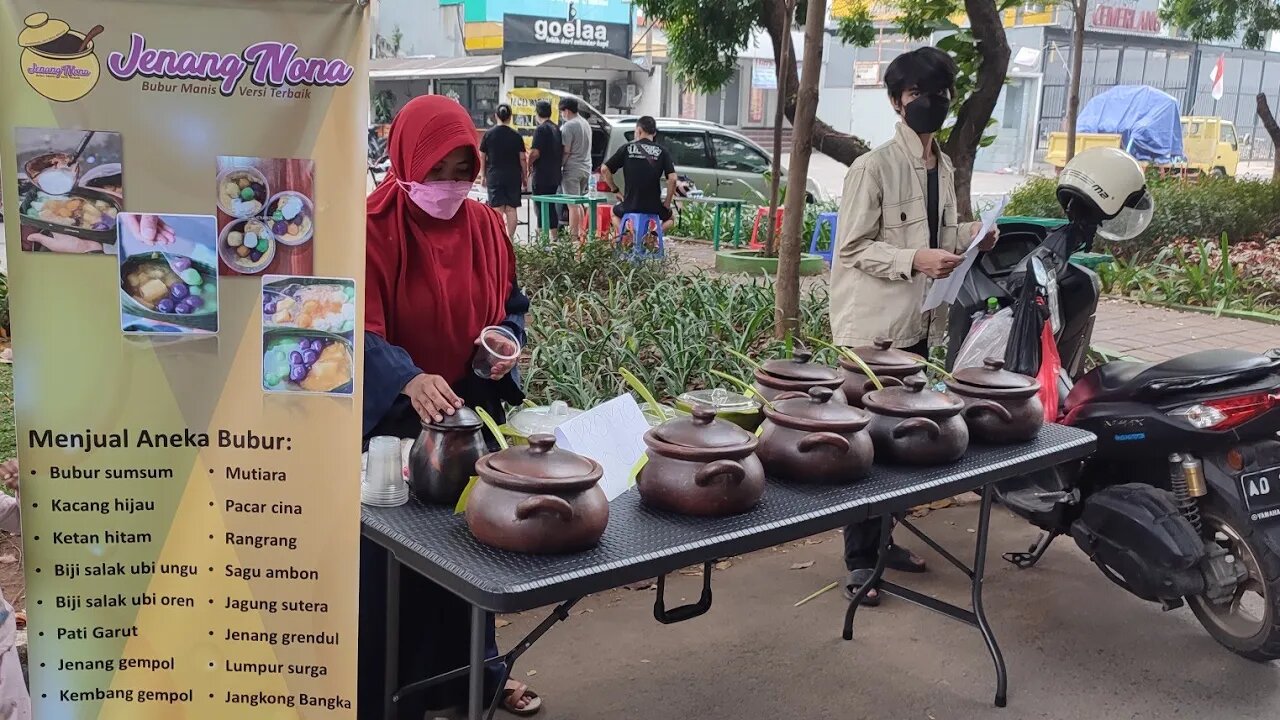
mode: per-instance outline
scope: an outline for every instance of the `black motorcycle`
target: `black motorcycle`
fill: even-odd
[[[954,359],[974,320],[988,307],[989,297],[1005,308],[1016,304],[1032,282],[1041,298],[1051,295],[1058,318],[1054,338],[1063,364],[1059,379],[1060,422],[1095,433],[1098,449],[1090,458],[997,485],[998,502],[1044,531],[1029,551],[1006,554],[1005,559],[1024,569],[1035,566],[1055,539],[1068,534],[1108,578],[1134,595],[1172,610],[1187,604],[1206,630],[1222,645],[1255,662],[1280,659],[1280,350],[1263,355],[1228,349],[1194,353],[1162,363],[1113,362],[1085,371],[1101,288],[1096,273],[1068,262],[1072,252],[1091,249],[1097,226],[1077,221],[1051,231],[1030,223],[1003,225],[1000,245],[976,263],[950,316],[950,358]]]

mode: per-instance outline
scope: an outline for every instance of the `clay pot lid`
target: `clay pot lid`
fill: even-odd
[[[985,359],[983,367],[969,367],[954,372],[954,381],[947,384],[951,387],[957,387],[962,391],[971,388],[1004,395],[1031,394],[1039,390],[1040,384],[1036,379],[1004,369],[1005,362],[1001,359],[992,357]]]
[[[23,47],[34,47],[51,42],[69,33],[71,27],[65,21],[54,19],[44,12],[36,12],[26,17],[24,22],[25,28],[19,33],[18,44]]]
[[[835,369],[821,364],[816,364],[811,362],[813,355],[809,350],[797,349],[793,354],[793,358],[769,360],[761,364],[761,369],[765,374],[782,380],[804,382],[820,383],[838,380],[839,376]]]
[[[913,417],[946,418],[957,414],[965,407],[962,399],[950,394],[926,389],[927,383],[923,378],[909,377],[904,380],[904,386],[896,386],[870,392],[863,396],[863,403],[867,409],[876,413],[898,417]]]
[[[892,340],[885,338],[879,338],[874,341],[872,346],[855,348],[851,351],[874,371],[901,375],[910,374],[923,370],[925,366],[924,359],[918,355],[892,347]],[[846,358],[841,358],[841,367],[854,372],[863,372],[856,363]]]
[[[727,390],[723,388],[713,388],[686,392],[679,396],[678,401],[687,405],[691,408],[702,406],[708,407],[720,413],[754,413],[759,411],[760,405],[757,401],[745,395]]]
[[[457,408],[452,416],[446,414],[441,422],[422,422],[423,427],[435,430],[452,431],[475,430],[481,428],[483,424],[478,414],[468,407]]]
[[[859,431],[867,425],[871,418],[864,410],[832,401],[834,390],[824,387],[813,387],[806,394],[796,393],[786,393],[776,398],[771,407],[765,406],[766,417],[777,424],[801,430],[845,433]]]
[[[478,472],[485,475],[487,480],[511,489],[544,492],[564,491],[585,489],[596,484],[603,474],[602,466],[593,460],[556,446],[555,435],[537,434],[529,438],[529,445],[514,446],[482,458],[477,465]],[[486,469],[495,474],[485,474]]]
[[[692,409],[692,415],[669,420],[652,431],[656,439],[671,445],[693,449],[711,449],[738,448],[756,441],[755,435],[727,421],[718,420],[716,412],[713,408],[696,404]]]

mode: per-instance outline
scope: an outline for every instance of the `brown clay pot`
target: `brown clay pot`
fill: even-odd
[[[798,392],[806,394],[811,387],[822,387],[838,390],[844,381],[841,373],[834,368],[812,362],[812,353],[806,350],[796,349],[791,359],[777,359],[764,362],[754,373],[754,388],[764,399],[771,401],[784,393]],[[835,398],[838,403],[846,403],[842,395]]]
[[[1039,395],[1041,384],[1036,379],[1004,369],[1004,360],[987,357],[982,368],[967,368],[956,372],[953,380],[947,382],[948,388],[965,402],[964,417],[974,441],[990,444],[1009,444],[1027,442],[1036,438],[1044,423],[1044,407]]]
[[[590,549],[597,544],[607,525],[609,509],[605,494],[598,484],[603,474],[603,468],[593,460],[556,447],[554,435],[540,434],[530,437],[530,445],[513,447],[481,458],[477,465],[479,480],[469,495],[465,516],[466,521],[476,539],[483,544],[508,551],[537,554],[573,553]]]
[[[891,387],[867,393],[862,400],[872,419],[869,427],[878,460],[910,465],[931,466],[948,464],[959,460],[969,448],[969,431],[962,417],[965,404],[960,398],[949,394],[926,389],[926,379],[908,376],[901,387]]]
[[[662,510],[693,516],[724,516],[746,512],[758,504],[765,489],[765,472],[755,453],[759,441],[753,434],[729,422],[717,419],[715,409],[703,406],[693,406],[692,417],[678,417],[651,430],[644,436],[648,459],[637,479],[637,487],[643,503]]]
[[[854,348],[852,352],[858,356],[876,376],[884,387],[900,386],[905,378],[915,376],[924,377],[925,366],[924,359],[917,355],[902,350],[892,349],[892,340],[880,338],[874,341],[873,347]],[[843,392],[848,403],[857,407],[862,407],[862,397],[867,393],[877,389],[872,381],[858,365],[850,359],[842,357],[839,362],[844,372]]]
[[[869,473],[874,457],[873,443],[865,430],[871,418],[865,411],[833,401],[838,392],[826,387],[814,387],[806,394],[794,393],[780,395],[771,407],[765,406],[766,419],[762,426],[759,454],[769,477],[788,482],[840,485],[853,483],[863,478]]]

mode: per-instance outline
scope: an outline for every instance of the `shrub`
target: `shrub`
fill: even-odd
[[[635,262],[595,249],[579,254],[554,246],[520,248],[521,282],[528,287],[533,302],[528,321],[531,354],[526,375],[526,393],[534,402],[545,403],[558,399],[580,408],[590,407],[627,390],[617,371],[621,366],[633,371],[658,398],[670,400],[687,390],[725,385],[710,372],[717,370],[742,378],[750,378],[749,367],[727,350],[758,357],[777,357],[785,353],[784,344],[773,339],[774,289],[771,279],[716,276],[702,273],[683,274],[667,263]],[[826,289],[819,287],[802,297],[802,333],[830,342]]]
[[[1225,234],[1232,244],[1280,234],[1280,183],[1272,182],[1207,178],[1192,182],[1169,178],[1153,178],[1149,183],[1157,211],[1151,227],[1136,239],[1120,243],[1100,243],[1100,247],[1126,257],[1149,256],[1178,240],[1188,239],[1217,238]],[[1006,214],[1060,218],[1064,216],[1056,198],[1056,178],[1032,178],[1013,192]]]

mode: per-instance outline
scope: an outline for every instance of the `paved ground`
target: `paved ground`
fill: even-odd
[[[681,625],[660,626],[652,618],[653,591],[616,590],[587,599],[525,656],[515,674],[545,696],[545,720],[665,720],[694,718],[698,720],[870,718],[938,720],[1167,720],[1171,718],[1273,719],[1280,715],[1280,664],[1256,665],[1230,654],[1209,639],[1186,609],[1168,613],[1130,596],[1103,579],[1069,540],[1059,542],[1035,570],[1019,571],[998,559],[1001,551],[1022,550],[1035,536],[1031,528],[1001,510],[996,510],[985,603],[1012,673],[1010,703],[1004,711],[992,708],[993,670],[978,632],[893,598],[861,615],[854,643],[838,638],[844,603],[833,591],[798,609],[792,605],[842,575],[837,533],[739,558],[714,576],[715,603],[709,615]],[[975,506],[936,511],[919,523],[938,539],[971,557]],[[957,603],[967,597],[967,582],[916,542],[908,543],[930,561],[935,571],[904,582]],[[508,618],[514,623],[498,631],[503,649],[518,640],[546,614],[534,612]],[[698,578],[676,575],[669,586],[672,601],[696,599]]]

